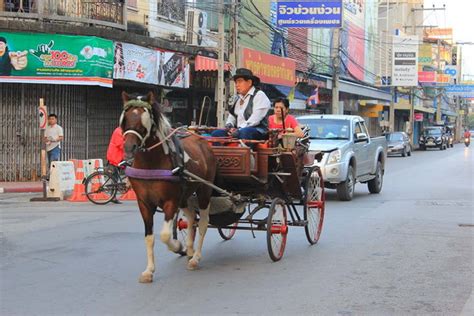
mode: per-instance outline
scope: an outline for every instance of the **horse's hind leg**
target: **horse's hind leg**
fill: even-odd
[[[139,282],[144,283],[151,283],[153,280],[153,274],[155,270],[154,255],[154,245],[153,222],[154,208],[150,208],[143,202],[140,201],[138,202],[145,228],[145,241],[147,256],[147,265],[145,271],[143,271],[139,278]]]
[[[199,214],[200,216],[198,225],[199,229],[199,237],[197,249],[193,256],[189,261],[187,266],[189,270],[195,270],[198,266],[200,260],[202,256],[202,249],[204,238],[206,234],[208,226],[209,220],[209,206],[205,209],[201,209]]]

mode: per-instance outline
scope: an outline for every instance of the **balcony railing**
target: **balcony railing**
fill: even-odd
[[[115,28],[126,29],[125,10],[124,0],[29,0],[0,0],[0,18],[19,18],[57,21],[86,24],[88,25],[93,24]]]

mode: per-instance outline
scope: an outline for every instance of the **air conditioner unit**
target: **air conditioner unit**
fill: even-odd
[[[187,9],[185,18],[186,32],[186,43],[189,45],[200,46],[204,46],[205,41],[203,40],[206,35],[207,29],[207,13],[203,11],[195,9]]]

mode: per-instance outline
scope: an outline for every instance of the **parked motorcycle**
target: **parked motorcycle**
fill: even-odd
[[[465,137],[464,139],[464,143],[466,147],[469,147],[470,143],[470,138],[469,137]]]

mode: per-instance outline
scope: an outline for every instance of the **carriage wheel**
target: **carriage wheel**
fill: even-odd
[[[184,256],[187,254],[185,244],[186,246],[187,233],[188,221],[184,213],[180,208],[174,219],[173,224],[173,239],[177,240],[181,243],[182,247],[180,251],[176,252],[177,253],[182,256]],[[194,235],[196,230],[196,229],[194,227],[193,232]]]
[[[116,182],[111,175],[105,172],[98,171],[93,173],[87,177],[84,183],[84,187],[87,198],[94,204],[103,205],[108,203],[113,200],[117,193],[117,186]]]
[[[324,180],[322,174],[319,168],[312,168],[307,175],[306,183],[304,211],[304,218],[307,223],[305,227],[305,232],[307,239],[312,246],[317,243],[320,237],[322,229],[324,217],[325,205]]]
[[[218,227],[218,232],[222,239],[227,240],[225,241],[232,239],[232,238],[235,234],[236,230],[237,225],[238,227],[238,222],[236,222],[231,225],[232,226],[222,228]]]
[[[287,219],[287,207],[283,199],[278,198],[273,199],[273,200],[269,210],[267,221],[267,245],[268,251],[270,258],[274,261],[279,261],[283,256],[285,248],[287,237],[288,230]]]

